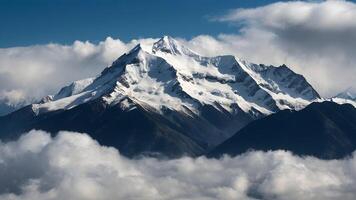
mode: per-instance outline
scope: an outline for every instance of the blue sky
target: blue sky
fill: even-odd
[[[250,8],[268,4],[276,1],[270,0],[182,0],[156,0],[152,1],[140,0],[122,0],[118,1],[108,0],[99,1],[89,0],[82,1],[72,0],[53,0],[49,1],[41,0],[0,0],[0,47],[25,46],[36,44],[43,44],[51,42],[66,44],[70,44],[75,40],[89,40],[93,42],[97,42],[102,40],[109,36],[126,41],[136,38],[145,37],[159,37],[164,34],[179,37],[190,38],[200,34],[207,34],[215,36],[220,33],[229,33],[236,32],[236,28],[224,23],[214,22],[208,18],[221,15],[233,8]]]

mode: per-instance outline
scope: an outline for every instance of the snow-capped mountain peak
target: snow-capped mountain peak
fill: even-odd
[[[187,55],[191,55],[195,54],[193,51],[187,48],[182,45],[176,40],[173,38],[169,36],[165,36],[163,37],[153,44],[152,48],[152,52],[155,53],[159,51],[175,55],[180,55],[184,54]]]
[[[102,98],[106,103],[111,105],[119,103],[129,97],[133,103],[148,107],[159,113],[163,107],[188,113],[199,113],[200,106],[210,105],[224,112],[235,113],[237,108],[254,116],[270,114],[281,109],[301,109],[320,96],[317,93],[303,76],[295,73],[286,66],[277,67],[253,64],[228,55],[227,56],[205,57],[198,54],[183,45],[178,41],[169,36],[164,36],[151,46],[139,44],[126,54],[121,56],[109,67],[104,70],[98,77],[75,82],[64,88],[49,101],[34,105],[34,110],[38,113],[59,109],[69,109],[97,98]]]
[[[166,52],[167,53],[178,54],[182,53],[180,51],[180,47],[174,39],[169,36],[165,36],[153,44],[152,49],[152,50],[154,53],[158,51]]]
[[[356,101],[356,88],[352,87],[349,87],[349,88],[342,92],[336,95],[334,98],[340,98],[352,100]]]
[[[22,112],[31,112],[30,116],[41,120],[47,118],[53,119],[54,127],[62,127],[62,124],[57,124],[57,118],[51,118],[55,116],[66,121],[69,128],[73,128],[73,116],[77,116],[81,123],[80,127],[87,127],[87,119],[95,120],[99,132],[108,127],[113,128],[109,131],[114,138],[118,134],[126,137],[127,132],[119,130],[117,123],[127,128],[131,134],[128,139],[145,133],[145,125],[150,125],[152,134],[165,138],[167,133],[172,134],[167,138],[171,141],[181,138],[188,146],[192,146],[191,139],[204,149],[218,144],[226,139],[250,122],[261,117],[277,112],[283,109],[301,109],[320,97],[302,75],[297,74],[284,65],[278,67],[254,64],[229,55],[219,55],[212,57],[202,56],[186,47],[180,42],[166,35],[152,44],[139,44],[130,51],[122,55],[100,73],[98,77],[76,81],[61,89],[57,94],[44,98],[42,102],[27,107]],[[136,127],[143,131],[138,133]]]
[[[350,104],[356,107],[356,88],[352,87],[349,87],[349,88],[342,92],[341,92],[335,96],[329,99],[332,101],[341,104]]]

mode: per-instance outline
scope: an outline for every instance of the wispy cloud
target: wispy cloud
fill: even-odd
[[[55,199],[152,199],[289,199],[356,199],[356,161],[354,157],[344,160],[325,161],[310,157],[302,158],[285,151],[264,152],[252,152],[232,158],[226,157],[221,159],[191,158],[186,157],[172,160],[159,160],[152,158],[128,159],[120,155],[116,149],[102,146],[85,134],[62,132],[52,139],[49,134],[42,131],[31,131],[16,141],[0,144],[0,199],[24,199],[28,200]]]

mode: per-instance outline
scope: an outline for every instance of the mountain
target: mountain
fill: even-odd
[[[210,149],[224,141],[250,122],[283,109],[291,109],[300,110],[315,100],[320,98],[318,94],[302,75],[297,74],[284,65],[278,67],[253,64],[230,55],[211,57],[205,57],[196,53],[169,36],[165,36],[152,44],[139,44],[127,53],[121,56],[109,67],[105,69],[97,77],[76,81],[60,90],[56,95],[47,96],[39,103],[30,105],[8,115],[0,118],[0,138],[4,140],[18,137],[22,132],[35,128],[55,132],[59,130],[68,130],[88,133],[102,144],[117,147],[124,155],[135,156],[144,153],[161,153],[168,156],[197,155]]]
[[[356,88],[351,87],[333,97],[330,100],[332,101],[340,104],[344,104],[347,103],[353,105],[355,108],[356,106]]]
[[[335,96],[334,98],[339,98],[351,100],[356,101],[356,88],[350,87],[349,88]]]
[[[310,155],[325,159],[331,159],[342,158],[351,154],[356,148],[356,108],[348,104],[339,105],[333,102],[326,101],[319,103],[316,102],[311,104],[304,109],[299,111],[288,110],[284,110],[251,123],[242,129],[233,136],[218,146],[208,154],[211,156],[220,156],[224,154],[235,155],[240,154],[252,149],[265,151],[282,149],[291,151],[298,155]]]
[[[0,116],[3,116],[15,111],[16,110],[17,110],[25,106],[26,105],[28,105],[29,104],[25,102],[11,103],[6,99],[0,99]]]
[[[0,116],[3,116],[8,114],[16,110],[17,109],[19,109],[15,106],[10,105],[5,102],[1,102],[0,100]]]

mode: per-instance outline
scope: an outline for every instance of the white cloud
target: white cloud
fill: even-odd
[[[356,198],[356,158],[326,161],[310,157],[301,158],[284,151],[264,152],[253,152],[232,158],[226,157],[221,159],[191,158],[186,157],[172,160],[159,160],[152,158],[128,159],[120,155],[116,149],[100,145],[85,134],[62,132],[53,138],[43,131],[31,131],[16,141],[0,144],[0,199],[24,199],[28,200],[55,199],[123,199],[127,200],[134,199],[248,199],[340,199],[347,200]]]
[[[22,90],[6,90],[4,91],[0,91],[0,101],[2,101],[6,104],[10,105],[15,106],[24,102],[25,100],[26,102],[26,97]]]
[[[121,55],[132,48],[139,42],[150,42],[150,39],[134,40],[128,43],[124,43],[118,39],[108,37],[105,41],[95,44],[88,42],[75,41],[72,45],[66,45],[54,44],[7,48],[0,49],[0,96],[14,103],[24,99],[29,102],[33,99],[40,98],[46,95],[55,93],[60,88],[73,81],[84,78],[95,76],[101,72],[108,65]],[[9,94],[14,94],[15,90],[18,95],[13,95],[9,96]]]
[[[240,28],[240,33],[233,35],[220,35],[217,39],[205,36],[194,38],[196,48],[212,54],[215,48],[220,52],[225,52],[232,53],[243,58],[254,62],[278,65],[286,63],[296,71],[305,75],[308,80],[324,95],[332,95],[350,86],[355,85],[356,79],[356,58],[354,55],[354,50],[356,43],[356,4],[348,1],[334,0],[336,1],[314,1],[304,2],[298,1],[280,2],[271,4],[261,7],[246,9],[236,9],[229,12],[228,14],[217,19],[219,21],[226,22],[236,25]],[[198,46],[207,42],[216,46],[211,46],[207,51]]]

